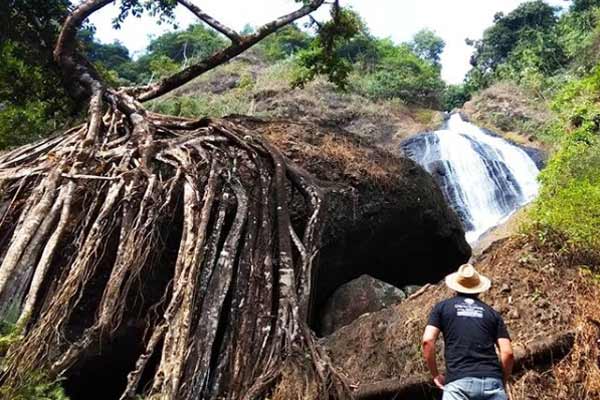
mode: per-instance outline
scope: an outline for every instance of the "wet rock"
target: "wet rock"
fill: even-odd
[[[347,283],[338,288],[326,303],[321,316],[321,326],[323,335],[328,335],[340,328],[350,323],[363,314],[378,311],[384,308],[399,302],[405,299],[406,295],[402,290],[384,282],[367,275],[363,275]]]

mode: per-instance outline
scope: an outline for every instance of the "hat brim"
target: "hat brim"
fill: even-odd
[[[452,290],[460,293],[469,294],[476,294],[485,292],[490,289],[491,285],[491,280],[483,275],[479,275],[480,279],[480,282],[478,286],[468,288],[458,283],[458,273],[456,272],[447,276],[445,279],[446,286]]]

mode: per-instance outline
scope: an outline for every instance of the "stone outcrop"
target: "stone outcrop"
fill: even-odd
[[[472,251],[464,237],[464,231],[455,213],[447,206],[441,191],[430,174],[412,160],[392,154],[380,148],[374,143],[343,130],[315,124],[266,120],[235,116],[235,120],[266,136],[282,149],[287,156],[319,179],[326,196],[327,219],[325,224],[315,277],[311,316],[313,328],[320,333],[318,314],[334,291],[344,284],[365,274],[399,287],[407,285],[436,282],[468,260]]]
[[[365,274],[339,287],[327,301],[324,308],[321,313],[321,334],[327,335],[352,322],[363,314],[378,311],[384,308],[400,302],[406,298],[405,293],[400,289],[377,279],[371,277]]]

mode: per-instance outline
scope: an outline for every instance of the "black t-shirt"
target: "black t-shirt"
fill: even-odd
[[[446,368],[446,383],[466,377],[482,378],[486,377],[502,379],[503,375],[499,360],[495,349],[496,339],[503,338],[510,339],[507,329],[500,314],[477,298],[464,295],[459,295],[438,303],[433,309],[429,318],[428,324],[439,328],[444,337]]]

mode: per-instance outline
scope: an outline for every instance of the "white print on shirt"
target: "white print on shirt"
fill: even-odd
[[[454,306],[456,310],[456,315],[458,316],[474,318],[483,318],[484,308],[480,306],[475,304],[474,300],[468,298],[464,300],[464,304],[455,304]]]

